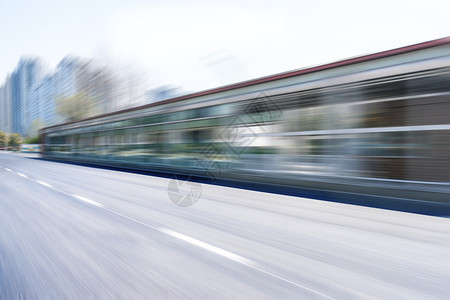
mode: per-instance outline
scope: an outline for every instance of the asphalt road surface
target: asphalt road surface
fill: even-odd
[[[171,179],[33,159],[14,154],[0,153],[0,299],[377,299],[450,299],[450,219],[293,197],[203,184],[198,186],[183,182],[171,183]],[[175,205],[168,198],[178,194],[168,192],[169,184],[180,188],[180,195],[192,195],[198,202],[188,208]]]

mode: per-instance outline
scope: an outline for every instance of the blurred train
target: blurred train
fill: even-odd
[[[450,58],[450,37],[396,49],[256,79],[183,96],[147,105],[41,129],[44,158],[153,170],[214,178],[300,187],[351,193],[423,200],[450,202]]]

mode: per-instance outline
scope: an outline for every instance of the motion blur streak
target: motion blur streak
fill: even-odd
[[[0,299],[7,299],[255,299],[322,299],[329,297],[337,299],[360,298],[399,299],[445,299],[450,288],[450,219],[441,218],[264,193],[203,184],[201,200],[192,207],[180,208],[169,201],[167,193],[168,179],[31,159],[16,154],[0,153]],[[210,245],[254,262],[259,267],[253,268],[186,241],[185,239]],[[103,205],[104,209],[79,200],[70,195],[76,195]],[[168,231],[186,239],[174,238]]]
[[[344,192],[370,196],[409,199],[449,205],[450,191],[449,153],[450,123],[450,37],[322,65],[269,76],[170,99],[126,110],[44,128],[40,131],[44,158],[153,170],[218,179],[306,188],[340,193]],[[173,201],[185,206],[198,200],[198,193],[191,199],[178,199]],[[441,215],[450,211],[440,212],[439,208],[430,214]]]

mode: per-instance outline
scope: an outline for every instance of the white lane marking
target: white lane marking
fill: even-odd
[[[28,178],[28,176],[24,174],[20,173],[18,173],[16,174],[22,177],[27,178]]]
[[[110,209],[103,207],[103,209],[117,215],[139,224],[144,226],[161,232],[190,243],[205,249],[220,255],[249,266],[257,265],[256,263],[248,259],[217,247],[187,236],[163,227],[156,227],[143,222]]]
[[[84,197],[79,195],[73,194],[70,195],[80,200],[93,205],[100,207],[104,207],[104,205],[97,202]]]
[[[163,227],[155,227],[107,208],[102,204],[79,195],[68,193],[55,188],[46,182],[36,180],[35,182],[59,192],[73,197],[85,202],[101,208],[105,210],[130,220],[152,229],[156,230],[189,243],[227,258],[242,264],[248,267],[298,287],[329,299],[334,299],[334,298],[302,285],[259,268],[257,263],[251,260],[228,251],[209,244]],[[26,175],[19,173],[16,174],[29,179]],[[5,168],[7,171],[12,172],[9,168]]]
[[[235,261],[240,263],[253,269],[291,284],[303,289],[324,297],[328,299],[334,299],[334,298],[307,287],[294,282],[285,278],[281,277],[269,272],[259,268],[257,263],[253,261],[228,251],[206,243],[171,230],[166,228],[158,228],[158,230],[171,236],[182,240],[202,248]]]
[[[61,193],[72,197],[98,207],[104,207],[104,205],[97,202],[89,199],[85,197],[78,195],[74,194],[70,194],[61,190],[60,190],[45,182],[39,180],[35,180],[35,182]]]
[[[38,180],[35,181],[40,184],[49,188],[51,188],[54,189],[52,188],[54,187],[49,184],[45,182]]]
[[[255,267],[256,263],[248,259],[228,251],[198,240],[168,229],[164,228],[158,228],[158,230],[169,235],[187,242],[207,250],[212,252],[243,264]]]
[[[184,235],[166,228],[153,226],[128,216],[107,208],[103,207],[101,208],[105,210],[146,227],[153,229],[177,238],[203,248],[212,252],[220,255],[242,264],[257,271],[261,272],[269,276],[273,277],[302,289],[306,290],[310,292],[328,299],[336,299],[327,295],[297,283],[264,270],[259,267],[257,263],[245,258],[230,252],[211,245],[206,243]]]

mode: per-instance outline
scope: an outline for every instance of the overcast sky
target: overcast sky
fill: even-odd
[[[125,63],[137,67],[141,75],[145,72],[149,87],[164,84],[174,85],[190,91],[200,90],[243,80],[329,62],[353,56],[390,49],[450,35],[450,1],[439,0],[421,1],[317,1],[196,1],[80,0],[51,1],[47,0],[0,0],[0,82],[15,68],[21,55],[41,56],[51,70],[68,53],[108,61]]]

